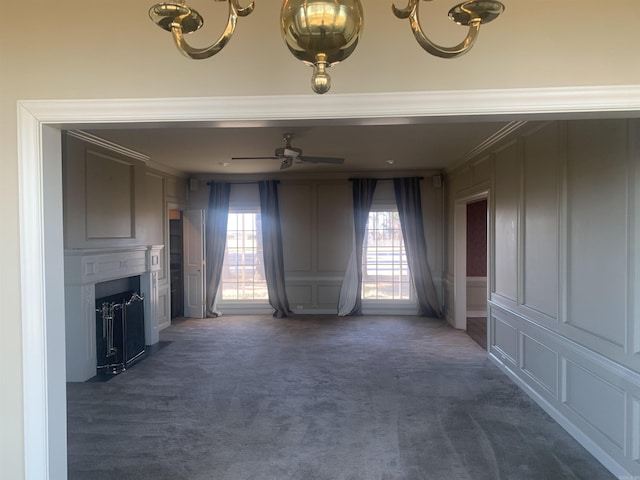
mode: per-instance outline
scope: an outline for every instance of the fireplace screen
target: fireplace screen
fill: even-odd
[[[128,291],[119,294],[106,296],[96,299],[96,330],[97,364],[98,373],[116,374],[121,372],[143,355],[145,351],[144,312],[144,298],[134,291]]]

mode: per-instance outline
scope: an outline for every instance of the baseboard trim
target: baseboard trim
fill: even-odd
[[[638,478],[629,472],[582,431],[551,404],[497,357],[493,354],[489,353],[489,359],[504,373],[511,379],[533,400],[579,443],[605,467],[615,476],[620,479],[633,479]]]

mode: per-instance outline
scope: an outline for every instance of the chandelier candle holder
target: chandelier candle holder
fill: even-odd
[[[319,94],[327,93],[331,86],[331,79],[326,69],[348,58],[357,47],[364,24],[364,15],[360,0],[284,0],[281,7],[280,26],[284,41],[292,54],[299,60],[313,68],[311,83],[312,90]],[[206,48],[193,48],[186,42],[184,35],[195,31],[202,27],[204,20],[200,14],[180,0],[174,3],[159,3],[149,9],[149,16],[158,26],[170,32],[179,51],[191,59],[208,59],[223,49],[234,34],[238,18],[249,15],[254,9],[254,1],[246,7],[241,7],[238,0],[213,0],[228,3],[228,18],[226,28],[216,42]],[[411,29],[419,45],[430,54],[443,58],[453,58],[468,52],[476,41],[481,24],[491,22],[504,11],[504,5],[496,0],[469,0],[455,6],[447,13],[453,21],[469,28],[466,38],[454,47],[441,47],[430,40],[422,30],[419,20],[419,0],[409,0],[405,8],[392,7],[393,14],[400,19],[409,19]]]

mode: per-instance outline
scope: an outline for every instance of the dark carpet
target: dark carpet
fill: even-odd
[[[412,317],[359,317],[303,316],[280,320],[265,316],[233,316],[211,319],[179,321],[160,334],[167,346],[110,381],[68,384],[68,463],[70,480],[282,480],[381,480],[610,479],[614,478],[487,359],[485,352],[463,332],[455,330],[438,321]]]
[[[466,331],[469,336],[485,350],[487,350],[487,317],[467,317],[467,326]]]

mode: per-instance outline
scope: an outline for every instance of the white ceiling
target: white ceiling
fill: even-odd
[[[442,170],[463,160],[484,142],[506,126],[507,122],[480,121],[471,123],[458,121],[385,125],[309,125],[305,122],[296,121],[289,124],[282,123],[257,126],[193,126],[134,128],[119,124],[106,129],[84,131],[111,142],[149,156],[153,162],[191,175],[238,174],[262,174],[279,172],[280,161],[272,159],[250,160],[232,160],[231,157],[262,156],[273,156],[275,148],[283,146],[283,133],[294,134],[292,145],[303,150],[304,155],[339,157],[345,158],[344,165],[318,164],[297,164],[282,173],[342,172],[387,171]],[[394,160],[393,166],[388,164],[387,160]]]

